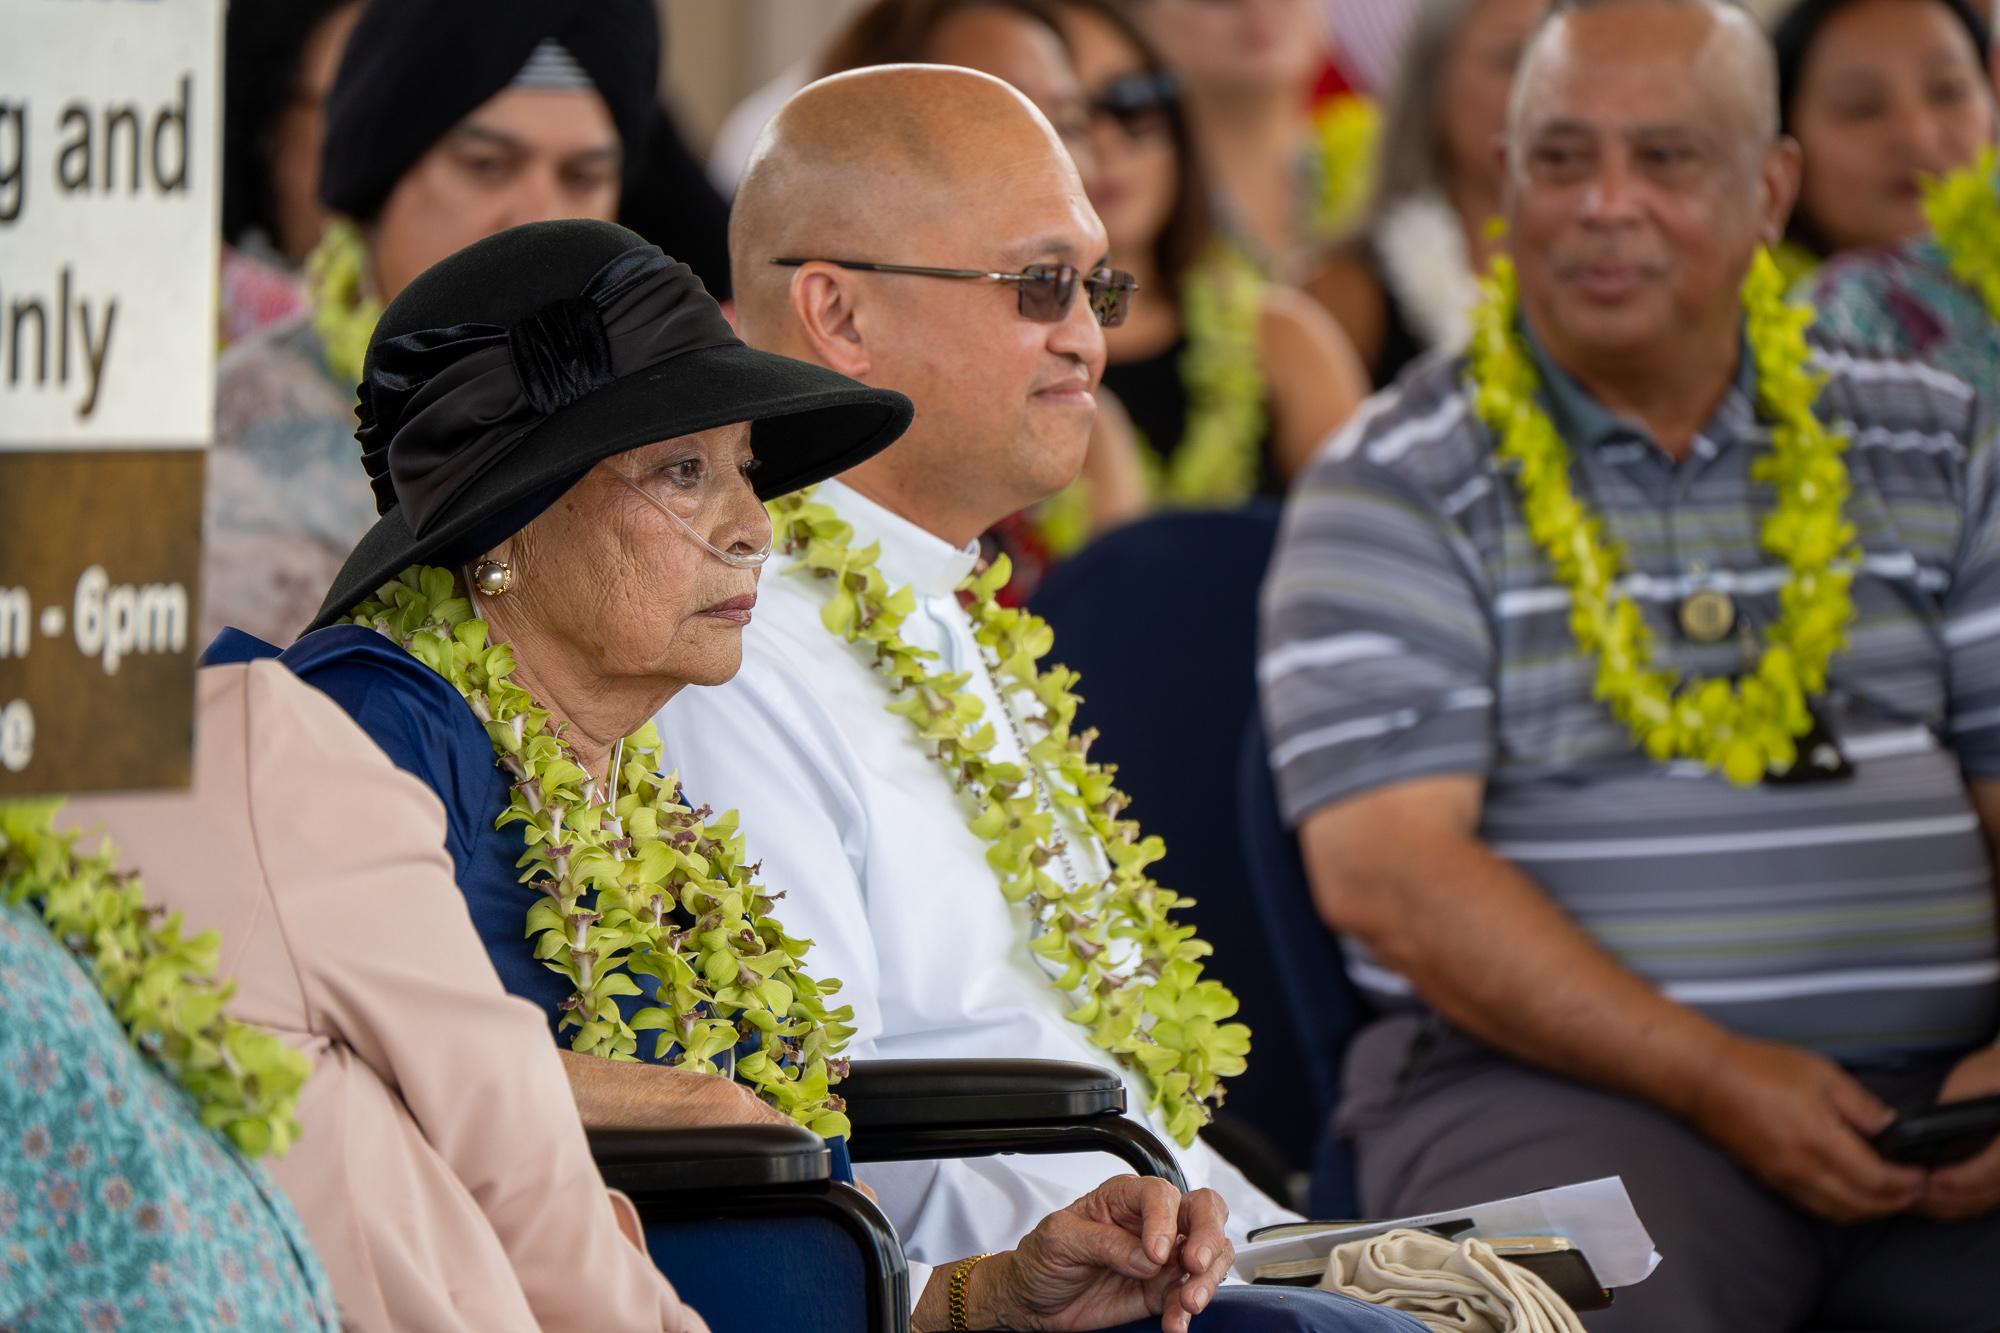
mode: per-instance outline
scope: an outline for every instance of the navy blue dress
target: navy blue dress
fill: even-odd
[[[447,816],[446,846],[476,930],[506,990],[535,1004],[555,1035],[560,1003],[572,993],[569,980],[533,957],[524,924],[534,894],[520,882],[516,864],[525,849],[520,826],[494,827],[510,800],[509,784],[485,731],[454,686],[380,633],[360,626],[338,625],[312,632],[284,651],[240,631],[225,628],[204,654],[205,666],[275,656],[300,678],[332,698],[373,739],[395,765],[423,782],[439,797]],[[626,1018],[655,1001],[657,978],[633,973],[644,994],[618,999]],[[636,1055],[651,1062],[657,1042],[653,1033],[641,1033]],[[557,1037],[567,1048],[569,1033]]]

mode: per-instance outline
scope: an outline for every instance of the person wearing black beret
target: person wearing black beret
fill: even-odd
[[[615,219],[631,175],[654,131],[661,36],[651,0],[394,0],[366,5],[353,29],[326,101],[319,190],[334,219],[308,262],[309,311],[231,349],[221,364],[205,526],[203,630],[231,624],[286,642],[305,627],[334,570],[373,520],[373,506],[353,462],[354,397],[368,340],[380,311],[418,272],[478,239],[523,222],[568,217]]]
[[[369,238],[371,276],[381,299],[390,300],[418,272],[482,236],[539,217],[585,216],[615,219],[628,166],[636,167],[654,117],[661,40],[655,8],[646,0],[394,0],[370,4],[356,28],[328,99],[321,194],[330,210],[358,223]]]

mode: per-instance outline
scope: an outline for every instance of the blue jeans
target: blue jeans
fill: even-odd
[[[1409,1315],[1332,1293],[1298,1287],[1233,1285],[1219,1288],[1207,1308],[1192,1320],[1192,1333],[1424,1333],[1424,1326]],[[1103,1333],[1159,1333],[1159,1320],[1147,1319],[1119,1326]]]

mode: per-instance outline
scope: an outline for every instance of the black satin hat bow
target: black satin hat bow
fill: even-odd
[[[502,460],[542,421],[612,382],[698,349],[739,343],[716,306],[704,297],[694,273],[650,245],[620,253],[595,273],[577,295],[549,303],[508,327],[468,322],[378,339],[371,347],[360,391],[356,434],[379,514],[398,505],[411,532],[423,537],[467,487]]]

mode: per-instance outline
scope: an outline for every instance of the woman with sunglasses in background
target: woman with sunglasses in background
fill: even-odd
[[[1519,55],[1547,0],[1421,0],[1399,62],[1378,150],[1375,192],[1360,228],[1303,287],[1336,317],[1366,365],[1374,388],[1386,388],[1409,363],[1432,348],[1457,346],[1466,334],[1466,313],[1477,300],[1477,280],[1495,251],[1485,226],[1499,211],[1502,176],[1497,144]]]
[[[1114,265],[1133,274],[1146,298],[1133,303],[1130,319],[1106,330],[1108,361],[1103,382],[1121,401],[1137,429],[1154,501],[1166,505],[1229,506],[1259,494],[1276,495],[1365,395],[1366,385],[1353,351],[1325,314],[1292,290],[1265,281],[1241,252],[1216,236],[1205,197],[1206,188],[1173,79],[1140,30],[1117,8],[1100,0],[1067,0],[1061,12],[1073,59],[1090,104],[1094,179],[1087,182],[1090,199],[1106,229]]]

